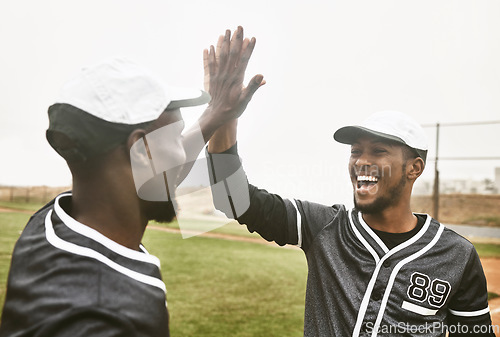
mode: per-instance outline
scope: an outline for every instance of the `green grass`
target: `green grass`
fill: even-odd
[[[232,221],[222,226],[210,231],[210,232],[217,233],[239,236],[244,237],[256,238],[260,238],[259,234],[254,233],[250,233],[245,226],[239,224],[235,221]],[[216,225],[222,223],[219,221],[195,220],[187,220],[188,226],[183,227],[183,229],[196,228],[203,228],[203,225],[208,223]],[[178,221],[174,221],[170,223],[163,223],[151,222],[150,224],[155,226],[162,227],[179,229],[179,225]]]
[[[307,272],[304,254],[300,251],[256,244],[198,237],[182,240],[180,235],[148,230],[143,241],[151,252],[162,260],[162,272],[168,291],[167,298],[171,319],[171,335],[178,336],[302,336],[305,286]]]
[[[27,203],[23,201],[14,202],[4,201],[0,201],[0,207],[10,208],[19,210],[23,210],[32,211],[34,212],[41,208],[44,204],[36,202],[33,202]]]
[[[19,213],[0,213],[0,310],[2,309],[5,298],[5,292],[8,273],[12,253],[14,245],[22,230],[31,215]]]
[[[473,244],[477,250],[478,254],[481,258],[492,257],[500,257],[500,245],[498,244],[482,243],[474,243],[473,241]]]
[[[254,233],[250,233],[247,231],[245,226],[239,225],[234,219],[233,221],[213,230],[212,232],[233,235],[246,237],[261,238],[258,234]],[[0,207],[9,208],[15,210],[32,211],[34,212],[41,208],[44,204],[34,202],[30,203],[26,203],[22,200],[16,202],[0,201]],[[189,224],[188,228],[189,227],[195,227],[199,228],[201,224],[212,223],[221,223],[217,220],[212,221],[202,220],[188,220]],[[166,224],[153,222],[150,224],[161,227],[174,228],[179,229],[179,225],[177,221]]]
[[[488,301],[492,299],[500,297],[500,295],[496,294],[498,293],[488,292]]]
[[[500,217],[498,216],[476,216],[478,217],[473,217],[469,218],[462,222],[465,224],[477,225],[482,226],[487,226],[500,227]]]

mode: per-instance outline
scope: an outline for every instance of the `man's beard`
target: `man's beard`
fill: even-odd
[[[386,196],[382,196],[378,198],[370,204],[366,205],[359,205],[356,200],[356,198],[354,195],[354,204],[356,209],[365,214],[375,214],[380,212],[386,209],[397,202],[400,198],[406,184],[406,180],[404,174],[406,170],[406,164],[404,164],[402,171],[403,172],[400,180],[397,185],[388,190]]]
[[[145,183],[141,188],[142,193],[152,199],[148,200],[140,199],[140,206],[143,213],[148,221],[152,220],[161,223],[165,223],[172,222],[176,217],[176,211],[178,207],[175,195],[175,187],[172,189],[169,188],[169,181],[173,186],[174,182],[167,180],[167,172],[163,172],[163,174],[159,174]],[[172,176],[177,176],[178,172],[179,171],[173,170],[173,173],[169,171]],[[166,197],[169,201],[164,201]],[[153,200],[163,200],[161,201],[151,201]],[[166,189],[162,191],[162,187]]]
[[[156,221],[162,223],[166,223],[171,222],[175,219],[176,215],[176,201],[147,201],[141,200],[141,206],[145,215],[149,221],[150,220]]]

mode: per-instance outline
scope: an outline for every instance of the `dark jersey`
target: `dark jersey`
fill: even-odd
[[[71,218],[64,210],[63,205],[72,197],[69,192],[58,197],[39,211],[31,218],[16,244],[13,254],[0,330],[0,336],[7,337],[35,336],[40,337],[75,336],[168,336],[168,315],[166,306],[165,285],[161,279],[159,259],[149,254],[142,246],[142,252],[132,250],[118,244],[92,229]]]
[[[383,241],[365,222],[361,213],[356,210],[348,210],[342,205],[326,206],[310,202],[283,198],[248,184],[246,179],[235,180],[233,176],[241,176],[241,165],[237,156],[229,157],[228,153],[236,154],[233,149],[218,157],[209,155],[211,175],[214,184],[225,181],[230,203],[248,198],[251,206],[242,214],[236,214],[237,220],[269,241],[274,241],[281,245],[291,244],[300,246],[306,254],[308,269],[305,310],[304,336],[445,336],[447,329],[455,336],[455,332],[467,333],[472,336],[479,336],[481,331],[492,329],[487,300],[486,282],[478,255],[470,242],[427,215],[418,215],[424,222],[409,238],[389,249]],[[220,200],[220,192],[214,199],[215,204],[225,204],[228,200]],[[245,197],[239,197],[242,192],[250,195]],[[491,332],[483,335],[495,336]],[[230,209],[238,209],[237,204]]]

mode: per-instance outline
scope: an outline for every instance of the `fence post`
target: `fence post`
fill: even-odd
[[[439,172],[438,168],[439,152],[439,135],[440,125],[438,122],[436,125],[436,145],[435,166],[435,175],[434,179],[433,198],[433,216],[437,221],[439,217],[439,193],[440,195],[439,186]]]

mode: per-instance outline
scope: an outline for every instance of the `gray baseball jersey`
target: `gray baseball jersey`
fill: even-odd
[[[221,156],[209,155],[209,165],[212,183],[226,180],[229,202],[239,198],[238,194],[249,193],[250,205],[244,214],[235,217],[241,223],[247,225],[249,231],[256,231],[267,240],[276,242],[281,245],[288,244],[298,245],[305,252],[308,266],[304,331],[304,336],[445,336],[447,329],[452,337],[464,333],[477,336],[483,331],[485,336],[493,336],[487,298],[486,280],[476,251],[470,242],[427,215],[418,215],[420,225],[412,236],[390,249],[364,221],[361,213],[356,210],[348,210],[342,205],[327,206],[305,201],[286,199],[248,184],[245,179],[231,179],[230,176],[241,175],[241,165],[234,147]],[[220,199],[220,195],[213,199],[215,204],[228,202]]]

